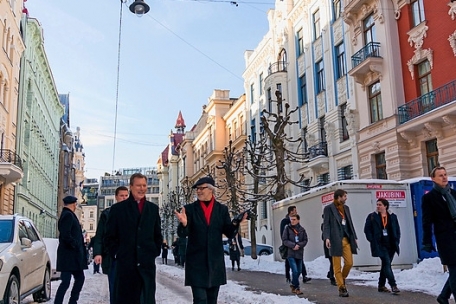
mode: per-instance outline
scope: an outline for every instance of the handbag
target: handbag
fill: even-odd
[[[288,255],[288,247],[286,247],[286,246],[282,244],[279,248],[280,255],[282,259],[287,259]]]

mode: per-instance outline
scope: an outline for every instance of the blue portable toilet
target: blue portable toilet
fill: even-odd
[[[423,227],[422,226],[422,215],[421,200],[423,195],[432,190],[433,184],[431,178],[427,177],[422,177],[413,179],[400,181],[409,185],[412,202],[415,228],[416,243],[418,255],[418,258],[421,260],[428,258],[439,257],[438,252],[433,252],[429,253],[422,250]],[[449,183],[451,188],[456,189],[456,178],[449,178]],[[433,245],[436,249],[435,238],[433,235]]]

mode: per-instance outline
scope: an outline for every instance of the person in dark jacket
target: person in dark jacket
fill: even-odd
[[[72,275],[74,279],[74,283],[68,304],[76,304],[77,302],[85,280],[84,271],[87,267],[86,250],[80,222],[74,212],[76,210],[77,198],[73,196],[67,196],[63,199],[64,205],[58,222],[59,238],[59,243],[57,251],[57,265],[56,270],[61,272],[61,282],[55,296],[54,303],[59,304],[63,303],[64,296],[69,287]]]
[[[175,241],[172,243],[171,248],[172,246],[172,251],[174,258],[175,264],[180,265],[179,249],[178,242],[178,238],[176,237]]]
[[[287,210],[288,212],[286,216],[281,220],[280,227],[280,235],[282,235],[284,230],[285,226],[290,224],[290,218],[289,220],[290,215],[294,215],[298,213],[297,212],[296,206],[289,206]],[[291,283],[290,272],[290,266],[288,260],[289,259],[285,259],[285,275],[287,283]],[[302,263],[303,263],[302,267],[302,271],[303,283],[307,283],[307,282],[311,281],[311,278],[307,277],[307,272],[306,267],[304,261],[304,259],[302,259]]]
[[[364,228],[365,235],[370,244],[371,252],[373,257],[379,257],[381,260],[381,269],[378,284],[378,292],[391,292],[385,285],[387,279],[393,293],[399,293],[391,265],[395,252],[399,255],[400,249],[399,251],[400,236],[401,236],[399,223],[396,214],[388,212],[389,208],[389,202],[383,198],[378,198],[376,205],[376,212],[371,213],[367,216]]]
[[[347,198],[347,191],[339,189],[334,192],[334,202],[324,207],[323,239],[325,240],[325,244],[333,261],[334,273],[339,292],[339,297],[348,297],[349,295],[345,283],[345,281],[353,265],[353,254],[357,254],[357,237],[349,207],[345,205]],[[344,266],[341,266],[343,256]]]
[[[439,256],[442,264],[447,266],[449,272],[449,276],[445,285],[437,299],[438,303],[448,303],[450,289],[456,299],[456,191],[450,188],[447,173],[445,167],[437,167],[432,170],[430,175],[433,182],[433,189],[422,196],[422,219],[423,231],[422,250],[429,252],[436,251],[432,239],[432,234],[434,234]]]
[[[334,275],[334,272],[332,258],[329,253],[329,249],[326,246],[325,241],[323,237],[323,222],[321,225],[322,236],[323,246],[325,258],[327,258],[329,262],[329,269],[327,274],[327,278],[330,280],[330,284],[334,286],[338,286],[337,285]],[[322,218],[324,218],[324,215],[322,215]]]
[[[116,260],[115,287],[115,304],[155,304],[156,280],[156,271],[155,258],[160,255],[162,241],[161,222],[157,205],[146,200],[147,184],[147,177],[140,173],[135,173],[130,178],[130,195],[127,200],[114,204],[110,210],[107,222],[105,241],[110,256]]]
[[[187,239],[187,237],[180,236],[178,239],[178,250],[179,260],[179,264],[181,267],[185,267],[186,257]]]
[[[167,265],[167,261],[168,251],[169,247],[166,241],[167,240],[163,240],[162,247],[161,245],[162,253],[162,262],[163,264]]]
[[[229,238],[233,238],[238,229],[240,222],[246,219],[248,214],[246,212],[240,221],[231,221],[227,206],[223,205],[215,200],[215,181],[210,177],[205,177],[198,180],[192,187],[196,189],[198,200],[193,203],[184,206],[180,211],[174,212],[179,221],[178,230],[178,236],[183,237],[188,236],[188,240],[186,252],[185,281],[185,286],[191,286],[194,304],[216,304],[220,286],[226,284],[226,272],[224,258],[224,253],[222,239],[223,234]]]
[[[115,266],[115,260],[110,258],[107,247],[104,242],[104,239],[106,231],[106,225],[110,210],[110,206],[101,213],[99,221],[97,227],[96,235],[93,239],[93,249],[94,263],[101,264],[103,273],[108,275],[108,281],[110,297],[110,304],[114,304],[114,288]],[[116,187],[115,194],[115,199],[116,203],[123,201],[127,199],[129,195],[128,188],[124,186]]]
[[[304,248],[308,241],[306,230],[300,225],[300,216],[297,214],[290,216],[290,224],[285,227],[282,236],[282,242],[288,249],[287,259],[289,262],[290,267],[292,271],[292,285],[290,285],[292,293],[299,295],[303,294],[299,286],[299,277],[302,271],[302,267],[304,254]]]
[[[244,247],[242,243],[242,239],[238,232],[233,238],[229,239],[228,239],[230,259],[232,263],[232,271],[234,271],[235,267],[235,262],[237,265],[237,270],[239,271],[241,270],[240,265],[240,261],[241,255],[243,255],[242,250],[243,252]]]

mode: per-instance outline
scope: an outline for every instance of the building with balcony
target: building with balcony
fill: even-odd
[[[0,214],[13,214],[14,210],[14,201],[15,183],[19,181],[23,176],[23,166],[22,161],[16,150],[17,126],[17,118],[18,101],[20,60],[25,47],[22,36],[22,31],[21,22],[23,6],[23,0],[18,1],[4,1],[0,2],[0,9],[2,16],[0,23],[0,42],[2,51],[0,51]]]
[[[264,109],[271,110],[271,105],[276,101],[275,92],[280,92],[284,102],[288,103],[291,109],[299,109],[291,120],[298,121],[298,125],[291,126],[284,132],[294,138],[302,138],[302,153],[308,160],[304,163],[287,163],[287,174],[297,182],[303,176],[301,187],[287,185],[286,195],[291,196],[317,185],[325,184],[331,181],[356,178],[358,169],[358,158],[356,148],[357,137],[358,111],[353,96],[354,81],[347,74],[347,55],[351,53],[348,47],[348,28],[342,19],[341,1],[275,1],[275,9],[268,12],[269,30],[255,49],[245,53],[246,70],[244,74],[248,119],[252,138],[261,131],[262,126],[260,122]],[[272,228],[270,202],[262,205],[259,211],[259,224],[257,238],[263,243],[272,243]]]
[[[17,183],[15,195],[15,205],[14,212],[24,215],[32,219],[44,237],[56,237],[58,189],[60,141],[59,143],[60,121],[64,113],[64,108],[60,101],[44,47],[43,30],[38,20],[24,16],[22,20],[22,35],[27,47],[21,59],[18,111],[16,151],[23,163],[23,178]]]
[[[97,206],[98,200],[99,184],[97,179],[93,178],[85,178],[82,188],[82,194],[83,200],[81,204],[82,212],[80,220],[85,237],[86,241],[90,241],[93,236],[95,236],[97,227],[98,219]]]

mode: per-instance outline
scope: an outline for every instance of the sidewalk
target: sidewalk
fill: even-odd
[[[339,297],[337,287],[330,285],[329,280],[313,279],[309,283],[301,284],[301,290],[303,293],[303,297],[314,303],[323,304],[345,303],[368,304],[412,303],[417,304],[429,304],[436,303],[436,297],[427,294],[402,290],[397,296],[390,293],[379,293],[375,288],[364,286],[354,285],[352,280],[347,279],[347,286],[350,296],[346,298]],[[233,271],[227,268],[227,278],[241,285],[245,285],[247,290],[270,293],[289,296],[291,294],[289,284],[286,283],[284,275],[274,274],[268,272],[248,271],[249,270]]]

